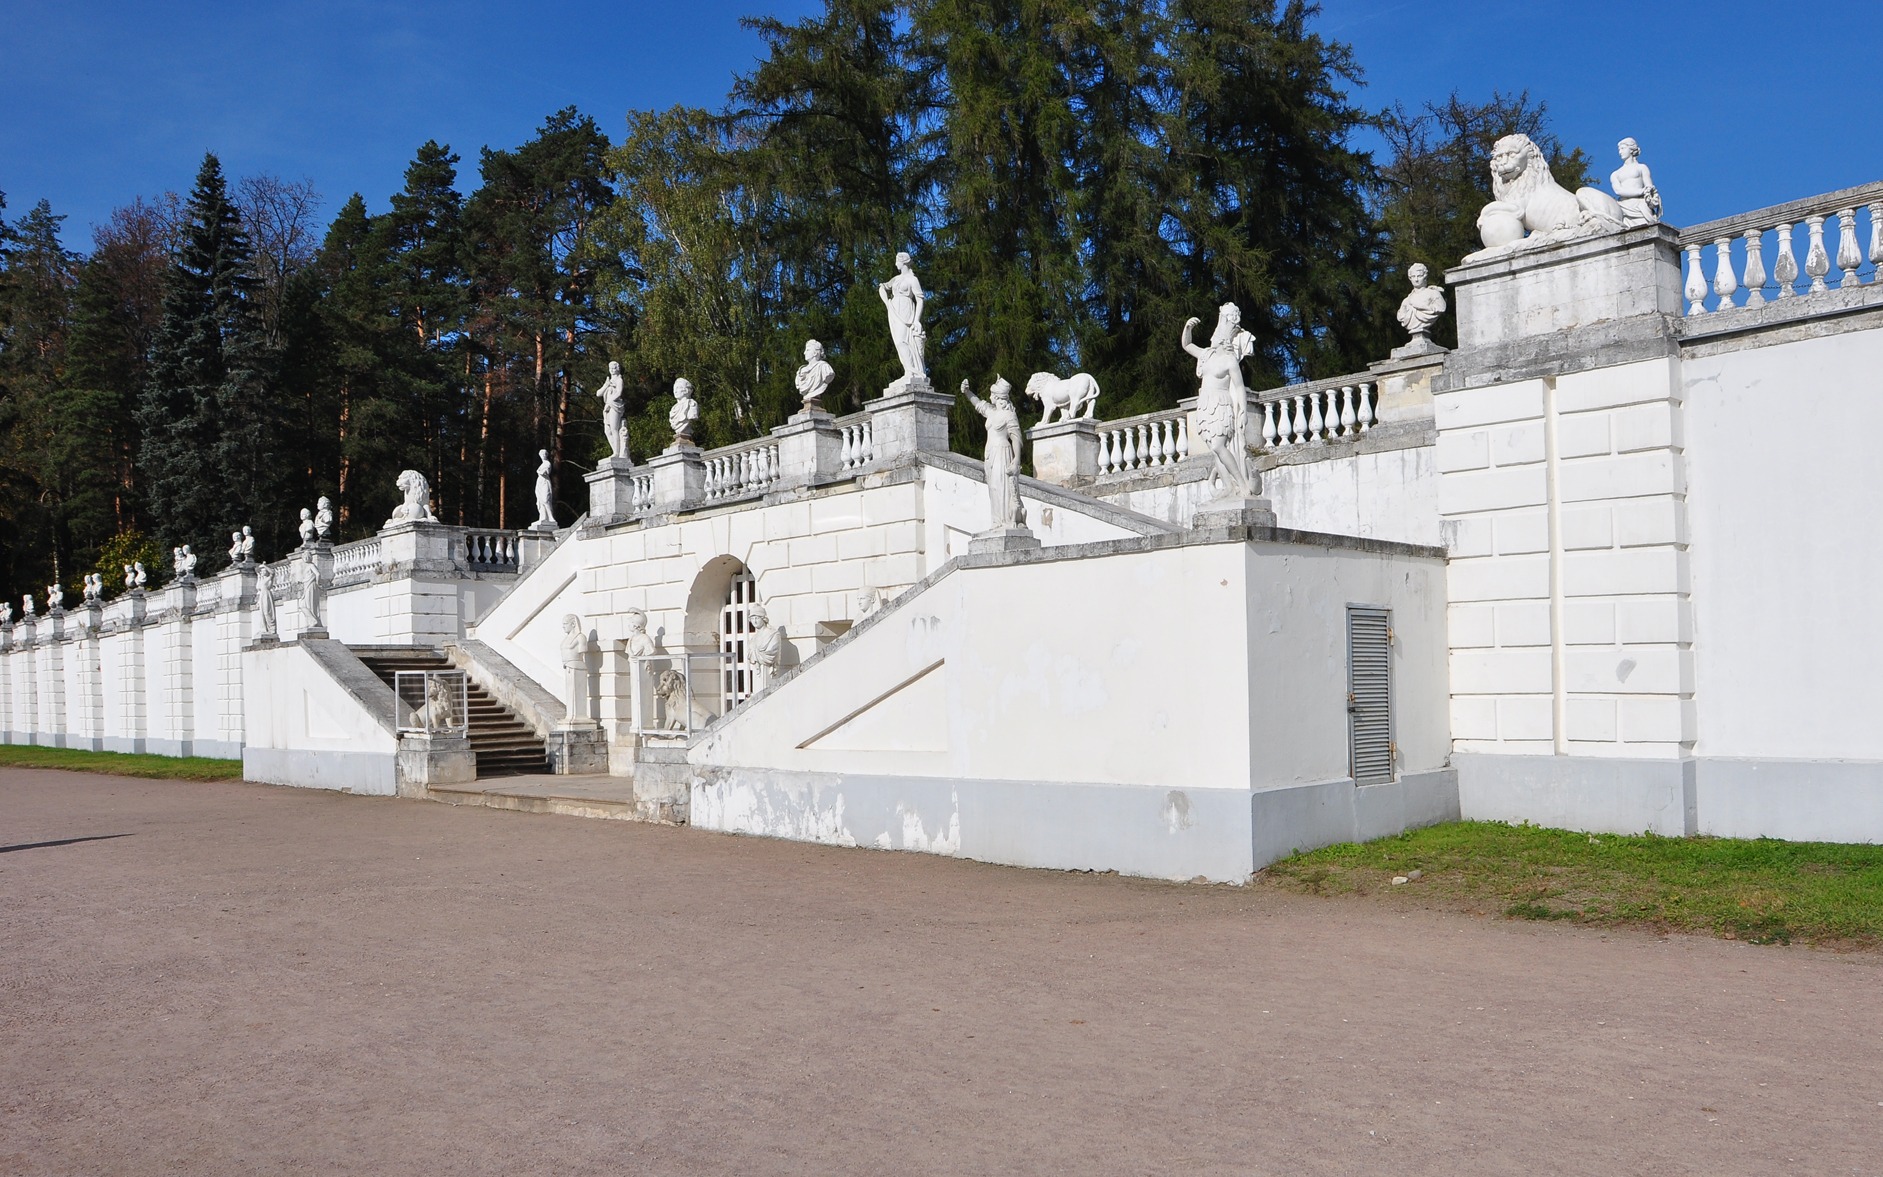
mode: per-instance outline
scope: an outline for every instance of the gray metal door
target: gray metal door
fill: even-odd
[[[1391,714],[1391,654],[1393,638],[1389,609],[1349,605],[1347,612],[1348,654],[1349,665],[1347,702],[1350,721],[1350,770],[1357,786],[1392,781],[1394,774],[1394,749]]]

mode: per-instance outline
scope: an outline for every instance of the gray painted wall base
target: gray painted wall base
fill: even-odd
[[[108,736],[103,738],[103,750],[111,752],[126,753],[143,753],[145,749],[145,740],[140,737],[118,737]]]
[[[187,757],[195,754],[192,750],[194,741],[163,738],[149,738],[146,742],[145,751],[151,754],[175,757]]]
[[[1659,760],[1457,754],[1462,815],[1471,819],[1529,823],[1549,827],[1616,833],[1650,832],[1668,836],[1700,834],[1726,837],[1883,843],[1883,761],[1698,758]]]
[[[1448,769],[1358,790],[1349,780],[1257,791],[836,774],[653,765],[644,761],[635,780],[690,773],[689,822],[702,828],[840,845],[923,851],[1015,866],[1102,871],[1165,879],[1241,883],[1261,867],[1292,852],[1457,818],[1456,776]]]
[[[243,745],[237,742],[222,740],[197,739],[193,741],[193,756],[223,759],[241,759],[243,752]]]
[[[362,794],[391,796],[396,794],[396,753],[288,750],[248,747],[242,753],[244,779],[256,782],[328,789]]]

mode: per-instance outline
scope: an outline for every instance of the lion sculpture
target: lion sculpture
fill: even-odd
[[[1049,373],[1033,373],[1025,388],[1026,395],[1042,404],[1044,411],[1039,424],[1044,425],[1050,422],[1055,411],[1061,413],[1061,420],[1069,420],[1075,417],[1092,418],[1100,388],[1094,377],[1085,373],[1078,373],[1063,380]]]
[[[1495,200],[1485,206],[1476,221],[1485,249],[1471,256],[1620,229],[1624,219],[1620,204],[1608,194],[1586,186],[1571,194],[1556,181],[1540,148],[1526,135],[1516,133],[1496,140],[1490,162]]]
[[[436,521],[429,504],[431,487],[419,471],[407,469],[397,477],[397,486],[403,496],[403,502],[393,513],[388,525],[416,521]]]
[[[684,675],[679,670],[667,669],[657,675],[654,693],[661,703],[667,730],[679,731],[702,728],[718,717],[706,702],[696,698],[691,703],[691,723],[688,722],[687,682]]]

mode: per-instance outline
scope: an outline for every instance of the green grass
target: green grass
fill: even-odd
[[[0,745],[0,766],[46,768],[162,779],[205,780],[240,779],[242,772],[242,761],[196,757],[173,757],[157,755],[117,753],[29,746]]]
[[[1341,844],[1273,863],[1262,876],[1272,885],[1308,894],[1382,895],[1396,901],[1530,919],[1605,925],[1633,924],[1771,944],[1807,943],[1868,948],[1883,947],[1883,846],[1731,839],[1599,835],[1496,823],[1464,822],[1436,826],[1364,844]],[[1393,887],[1391,879],[1421,870],[1418,880]]]

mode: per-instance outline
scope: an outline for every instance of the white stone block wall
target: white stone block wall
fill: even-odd
[[[1435,398],[1439,514],[1450,555],[1449,583],[1453,738],[1459,751],[1647,758],[1676,757],[1691,752],[1695,737],[1692,613],[1686,530],[1686,491],[1678,360],[1658,359],[1543,378],[1440,393]]]

